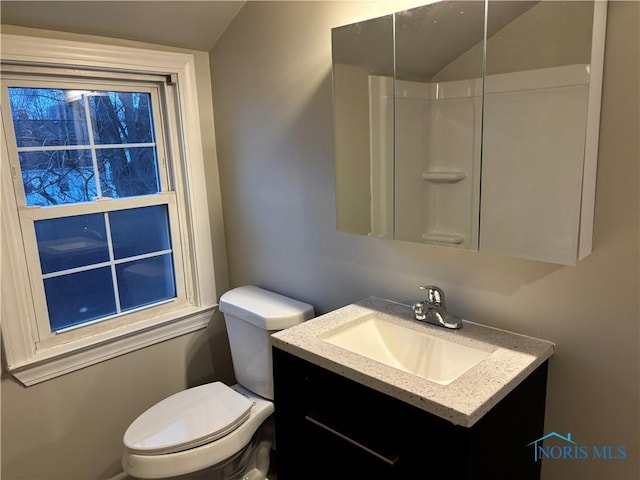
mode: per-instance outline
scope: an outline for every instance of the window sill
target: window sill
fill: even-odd
[[[208,324],[215,310],[215,306],[206,308],[193,308],[176,318],[142,327],[127,329],[123,332],[119,332],[82,349],[67,350],[59,349],[54,353],[45,351],[32,360],[20,365],[11,365],[6,369],[25,386],[30,386],[136,350],[205,328]]]

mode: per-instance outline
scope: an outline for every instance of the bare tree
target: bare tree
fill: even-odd
[[[149,96],[145,93],[113,92],[76,92],[67,90],[38,88],[9,88],[17,144],[19,148],[29,147],[20,152],[20,162],[26,194],[30,205],[50,205],[90,201],[98,192],[96,182],[100,182],[101,195],[117,198],[158,192],[157,164],[154,146],[140,146],[154,143]],[[95,174],[90,133],[97,147],[93,151],[97,159],[98,179]],[[65,146],[76,147],[67,150],[58,148]],[[86,118],[87,109],[90,113],[90,119]]]

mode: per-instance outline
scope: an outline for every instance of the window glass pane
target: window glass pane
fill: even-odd
[[[51,219],[35,221],[35,229],[41,266],[43,274],[109,261],[108,243],[103,213],[102,213]]]
[[[120,264],[116,266],[119,289],[121,308],[124,311],[176,297],[176,293],[173,274],[172,254],[167,254],[159,256]]]
[[[153,128],[149,93],[93,91],[91,92],[90,101],[94,138],[95,144],[125,144],[154,143]]]
[[[117,198],[153,194],[158,193],[160,189],[155,148],[151,147],[142,147],[138,148],[117,148],[101,149],[97,150],[97,156],[100,173],[102,195],[106,197]]]
[[[44,284],[51,330],[55,331],[111,315],[116,313],[116,309],[111,270],[110,266],[96,269],[45,279]]]
[[[151,94],[143,92],[129,92],[12,87],[8,89],[27,206],[48,206],[92,201],[99,197],[119,198],[155,194],[161,191],[160,177],[151,106]],[[81,146],[87,149],[72,148]]]
[[[171,248],[167,207],[166,204],[125,210],[110,212],[109,217],[113,246],[115,260],[139,255],[167,250]]]
[[[19,158],[27,206],[46,206],[86,202],[91,201],[97,194],[92,158],[89,150],[57,150],[55,151],[32,151],[19,153]]]
[[[74,145],[85,145],[89,143],[83,96],[72,90],[12,87],[8,89],[16,139],[17,147],[44,147]]]

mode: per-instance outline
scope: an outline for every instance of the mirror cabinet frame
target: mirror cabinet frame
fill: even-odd
[[[492,71],[492,42],[506,41],[509,25],[506,21],[491,32],[492,20],[498,24],[499,14],[492,16],[492,9],[505,2],[484,0],[481,20],[484,35],[472,48],[455,54],[463,57],[476,48],[475,66],[481,54],[481,69],[460,78],[442,73],[456,70],[453,61],[430,80],[414,80],[399,53],[401,34],[402,21],[423,11],[442,12],[448,7],[481,2],[462,2],[446,0],[332,29],[334,123],[336,156],[336,222],[338,231],[499,254],[563,265],[574,265],[592,252],[593,225],[607,2],[598,0],[581,2],[593,6],[590,29],[589,52],[576,64],[512,71]],[[459,122],[447,120],[430,138],[422,129],[428,121],[399,123],[410,111],[427,106],[404,108],[402,101],[419,95],[423,104],[439,105],[433,117],[444,118],[446,108],[460,109],[464,101],[475,122],[470,130],[458,129]],[[434,157],[457,158],[463,147],[478,154],[466,167],[455,164],[429,166],[425,160],[420,167],[408,169],[405,151],[416,150],[409,142],[420,142],[425,153],[440,149]],[[456,43],[454,38],[424,40],[435,57],[443,45]],[[524,7],[534,17],[536,5],[577,3],[545,0]],[[430,25],[439,21],[431,17],[420,29],[446,32]],[[446,136],[454,139],[443,149],[441,144]],[[507,44],[513,55],[518,45],[514,42]],[[364,58],[356,58],[359,45]]]

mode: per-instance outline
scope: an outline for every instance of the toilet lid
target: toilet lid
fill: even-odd
[[[131,453],[144,454],[156,454],[171,453],[193,448],[217,440],[239,427],[249,416],[253,402],[221,382],[216,382],[184,390],[168,397],[147,410],[132,423],[124,434],[124,445]]]

